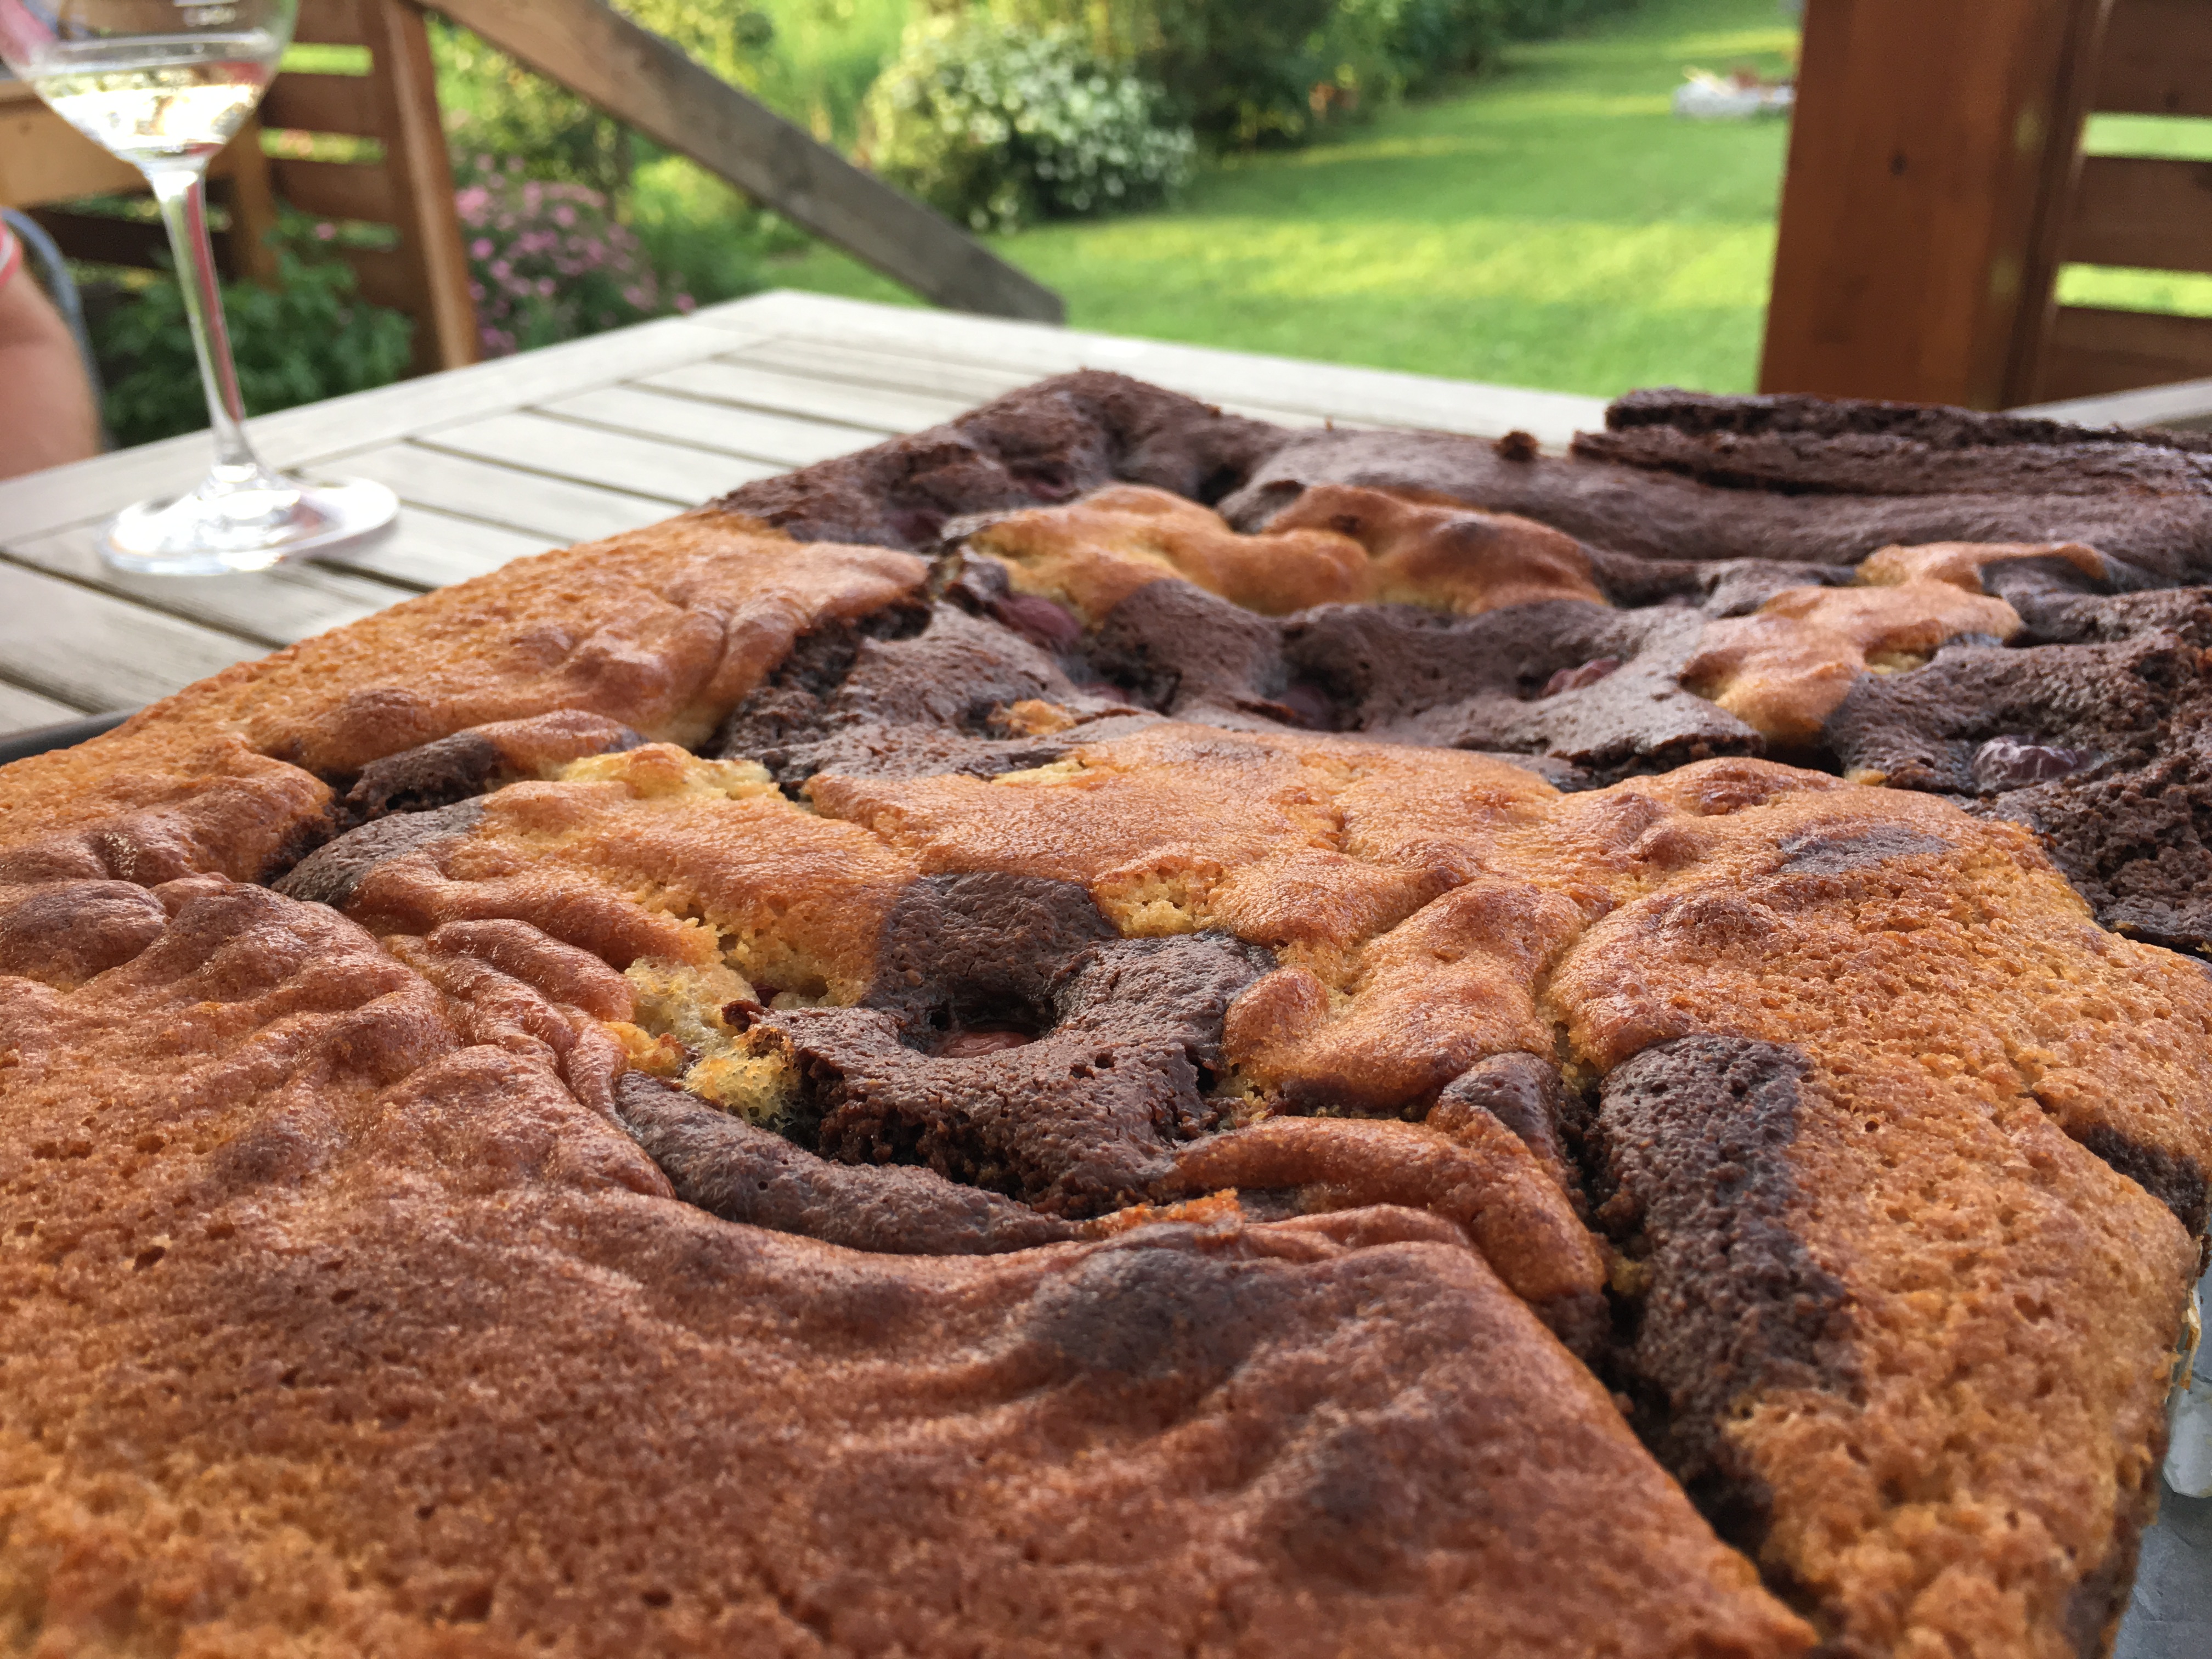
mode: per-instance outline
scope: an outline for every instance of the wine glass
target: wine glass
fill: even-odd
[[[217,459],[209,476],[192,492],[128,507],[110,526],[102,552],[123,569],[167,574],[210,574],[264,568],[283,559],[368,538],[392,524],[398,503],[387,488],[370,481],[309,482],[274,473],[255,455],[244,430],[245,414],[225,324],[205,214],[204,176],[210,161],[243,125],[259,100],[292,34],[299,0],[0,0],[0,57],[71,125],[145,174],[172,243],[210,411]]]

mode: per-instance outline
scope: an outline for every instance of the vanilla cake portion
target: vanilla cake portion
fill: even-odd
[[[1567,456],[1432,434],[1291,433],[1089,372],[614,540],[525,560],[197,685],[94,743],[0,771],[0,1635],[23,1651],[1039,1653],[2046,1656],[2108,1649],[2154,1500],[2173,1351],[2206,1230],[2212,991],[2196,949],[2190,817],[2205,459],[2189,447],[1950,411],[1641,393]]]

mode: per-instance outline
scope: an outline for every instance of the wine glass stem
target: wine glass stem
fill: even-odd
[[[219,469],[258,470],[259,465],[245,433],[245,414],[224,318],[217,271],[207,224],[204,165],[186,165],[145,169],[170,240],[210,412]]]

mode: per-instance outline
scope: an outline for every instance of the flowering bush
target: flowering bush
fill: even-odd
[[[582,185],[543,182],[521,177],[522,161],[479,156],[455,199],[470,265],[483,356],[499,356],[588,335],[673,311],[688,312],[695,304],[689,294],[667,291],[632,231],[614,221],[604,195]]]
[[[978,229],[1011,229],[1030,219],[1152,204],[1170,198],[1188,179],[1195,148],[1189,128],[1164,119],[1158,90],[1127,71],[1103,64],[1073,29],[1025,30],[973,15],[931,17],[908,28],[901,55],[871,88],[865,106],[870,161],[878,173]]]

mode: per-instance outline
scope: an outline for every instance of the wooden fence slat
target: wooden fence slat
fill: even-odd
[[[80,134],[22,88],[23,96],[0,106],[0,205],[20,206],[93,194],[143,189],[145,182],[137,170]]]
[[[385,136],[368,76],[288,71],[278,76],[270,86],[259,111],[264,127],[370,137]]]
[[[791,220],[940,305],[1057,323],[1065,316],[1060,296],[995,255],[945,217],[856,167],[829,147],[688,58],[679,49],[596,0],[434,0],[437,9],[536,70],[563,84],[655,141],[691,157]]]
[[[2169,159],[2091,155],[2083,161],[2065,243],[2065,259],[2078,263],[2179,270],[2212,271],[2212,163]]]
[[[2057,310],[2046,346],[2035,402],[2094,397],[2212,375],[2212,318],[2088,307],[2063,307]]]
[[[359,296],[370,303],[403,310],[408,309],[415,291],[414,274],[407,257],[397,249],[347,248],[340,254],[356,273]]]
[[[359,0],[301,0],[294,40],[303,44],[361,46],[367,43]]]
[[[391,180],[382,167],[295,159],[278,159],[270,162],[276,193],[302,211],[325,218],[386,223],[395,222],[396,206]]]
[[[160,222],[76,212],[66,209],[41,207],[29,210],[29,216],[53,235],[71,258],[91,263],[153,269],[156,256],[170,248],[166,231]],[[218,266],[228,274],[232,269],[229,231],[219,229],[210,233]]]
[[[2093,107],[2100,111],[2199,117],[2212,116],[2212,9],[2201,0],[2114,0],[2095,83]]]

